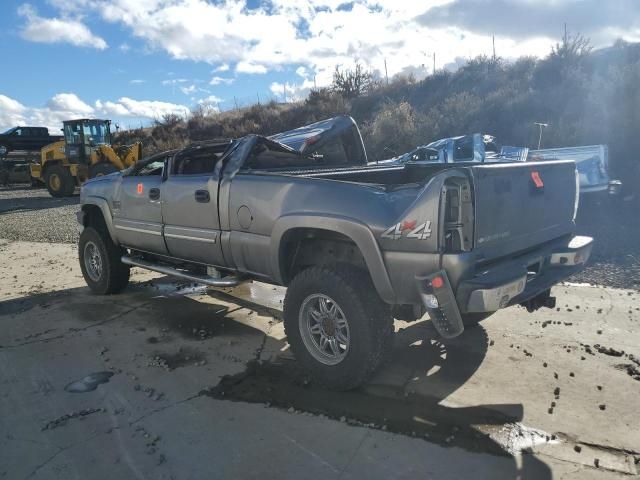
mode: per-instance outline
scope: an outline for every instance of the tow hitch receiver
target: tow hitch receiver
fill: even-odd
[[[429,314],[436,329],[441,336],[445,338],[452,338],[458,336],[464,331],[464,327],[458,306],[445,270],[441,270],[431,275],[425,276],[416,276],[420,293],[423,303]]]
[[[536,296],[520,304],[522,306],[526,308],[529,313],[533,312],[543,307],[550,308],[555,308],[556,304],[556,297],[550,296],[550,289],[548,289]]]

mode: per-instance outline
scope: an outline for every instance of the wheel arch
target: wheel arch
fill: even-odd
[[[83,227],[94,226],[99,226],[103,225],[106,229],[114,244],[118,245],[119,243],[115,234],[115,230],[110,210],[106,200],[98,197],[90,197],[83,200],[81,211],[82,213],[80,222]]]
[[[62,160],[54,159],[56,160],[48,160],[42,164],[42,174],[41,174],[43,179],[48,169],[54,166],[63,165],[63,164]]]
[[[356,246],[357,252],[353,252],[354,261],[360,255],[380,297],[387,303],[391,304],[395,303],[395,296],[381,252],[374,236],[370,229],[364,223],[345,217],[309,215],[287,215],[277,220],[271,236],[271,266],[274,279],[283,285],[288,285],[296,271],[288,264],[287,260],[292,252],[290,248],[302,239],[314,237],[339,242],[348,242]]]

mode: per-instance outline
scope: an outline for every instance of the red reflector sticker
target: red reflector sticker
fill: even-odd
[[[442,277],[437,276],[439,277],[435,277],[431,282],[431,285],[435,288],[441,288],[444,284]]]
[[[531,173],[531,177],[537,188],[541,188],[545,185],[544,184],[539,174],[540,173],[536,171],[532,171]]]
[[[137,194],[141,195],[142,193],[143,195],[144,187],[142,183],[138,183],[137,186]]]

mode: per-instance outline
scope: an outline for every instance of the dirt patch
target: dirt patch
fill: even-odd
[[[149,362],[147,366],[156,366],[170,370],[191,365],[204,365],[206,362],[206,356],[198,350],[186,347],[180,347],[176,353],[156,353]]]
[[[242,336],[255,334],[255,330],[231,319],[226,316],[232,311],[225,305],[203,303],[184,297],[178,298],[173,297],[169,298],[160,298],[155,301],[161,302],[161,306],[157,311],[162,312],[155,320],[162,331],[173,332],[185,339],[192,340],[205,340],[209,338],[223,336]],[[161,337],[156,339],[161,342]],[[154,343],[153,339],[149,343]]]
[[[635,380],[640,381],[640,369],[635,365],[631,363],[622,363],[624,364],[619,364],[615,365],[615,368],[625,371],[630,376]]]
[[[47,422],[41,431],[50,430],[66,425],[68,421],[77,418],[83,418],[89,415],[96,413],[104,413],[106,409],[102,408],[89,408],[63,415],[51,421]]]

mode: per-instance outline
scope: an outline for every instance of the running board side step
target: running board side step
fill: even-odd
[[[244,282],[244,280],[235,276],[231,276],[219,278],[183,271],[167,266],[161,265],[138,258],[136,258],[125,255],[120,258],[123,264],[142,268],[164,274],[188,280],[193,282],[215,287],[234,287]]]

